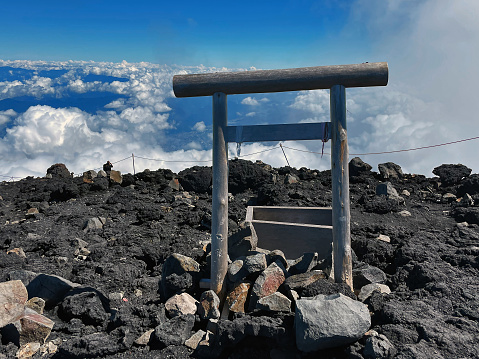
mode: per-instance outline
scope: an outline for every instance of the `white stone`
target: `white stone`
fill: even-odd
[[[399,215],[403,217],[407,217],[411,216],[411,213],[410,212],[406,210],[401,210],[403,211],[398,212]]]
[[[180,293],[182,294],[177,294],[168,299],[165,304],[165,308],[168,313],[170,317],[173,317],[181,315],[191,314],[195,314],[197,309],[197,305],[198,301],[189,294],[187,293]]]
[[[376,239],[389,243],[390,243],[390,237],[385,235],[380,234]]]

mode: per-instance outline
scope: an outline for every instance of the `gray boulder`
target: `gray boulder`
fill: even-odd
[[[361,173],[365,173],[369,172],[372,168],[372,166],[367,163],[365,163],[362,159],[358,157],[354,157],[349,163],[349,175],[352,176],[359,176]]]
[[[349,344],[361,338],[371,325],[371,321],[369,311],[367,306],[357,301],[351,299],[341,294],[326,295],[321,295],[311,298],[300,299],[296,301],[295,325],[296,339],[296,344],[299,350],[306,352],[310,352]]]
[[[404,177],[402,170],[400,166],[396,164],[391,162],[386,162],[388,163],[383,163],[378,165],[378,168],[380,173],[384,179],[400,179]]]
[[[358,268],[354,268],[352,272],[353,276],[353,280],[354,288],[359,289],[369,284],[374,283],[384,283],[387,278],[385,273],[380,269],[376,267],[366,264]]]

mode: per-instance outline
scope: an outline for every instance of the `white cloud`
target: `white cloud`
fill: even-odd
[[[323,90],[315,90],[311,91],[301,91],[296,97],[293,104],[290,105],[291,108],[299,110],[307,111],[313,114],[322,114],[329,110],[329,95],[327,91]]]
[[[251,106],[258,106],[259,104],[258,100],[254,99],[256,98],[249,97],[245,97],[241,102],[241,104]]]
[[[248,96],[241,101],[241,104],[251,106],[257,106],[261,104],[259,103],[265,103],[270,101],[269,99],[265,97],[260,99],[257,99],[253,97]]]
[[[184,144],[184,150],[167,152],[160,146],[172,139],[165,139],[164,130],[175,128],[181,130],[175,120],[179,112],[173,104],[171,82],[173,74],[227,71],[203,66],[189,67],[156,65],[147,63],[52,62],[0,61],[0,65],[35,70],[38,74],[43,70],[67,70],[66,74],[53,79],[37,75],[27,79],[0,83],[0,100],[22,96],[66,98],[91,92],[107,92],[122,96],[106,105],[104,111],[89,113],[78,109],[37,106],[20,115],[9,110],[0,112],[0,125],[9,129],[0,142],[1,174],[42,175],[53,162],[64,162],[70,170],[77,172],[99,167],[107,160],[114,161],[134,154],[162,161],[136,160],[137,169],[167,167],[177,171],[199,163],[193,162],[165,162],[175,160],[202,161],[211,159],[211,152],[203,142],[190,137]],[[479,72],[475,69],[479,59],[479,51],[474,44],[479,42],[479,26],[471,16],[479,7],[477,2],[422,1],[361,1],[354,7],[353,21],[360,21],[368,25],[375,59],[388,61],[390,66],[390,83],[387,87],[347,89],[348,136],[351,154],[398,150],[452,141],[477,135],[478,127],[473,120],[476,112],[474,85],[479,79]],[[323,90],[284,94],[277,94],[262,98],[250,96],[243,99],[232,112],[240,111],[238,121],[257,124],[329,121],[329,93]],[[463,163],[478,172],[477,143],[472,142],[426,150],[391,154],[361,156],[375,168],[378,163],[392,161],[401,165],[405,171],[431,175],[432,168],[443,163]],[[330,166],[329,156],[285,149],[292,166],[326,169]],[[185,128],[206,133],[207,125],[203,119],[203,111],[184,100],[181,109],[194,121]],[[260,159],[275,166],[286,165],[281,149],[273,149],[246,159]],[[308,151],[321,152],[321,141],[303,141],[284,145]],[[241,155],[272,148],[259,143],[242,144]],[[120,77],[126,80],[109,82],[84,80],[87,74]],[[114,166],[119,170],[132,171],[131,163],[127,160]],[[243,111],[240,105],[253,106],[253,112]]]
[[[5,124],[11,121],[12,118],[18,114],[12,109],[8,109],[10,110],[0,111],[0,126]]]
[[[202,150],[202,148],[201,144],[195,141],[193,141],[189,143],[185,146],[187,150],[188,149]]]
[[[206,126],[204,122],[205,121],[201,121],[196,123],[195,124],[192,129],[193,130],[200,132],[204,132],[206,130]]]

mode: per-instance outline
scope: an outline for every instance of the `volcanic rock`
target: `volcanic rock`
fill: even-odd
[[[284,286],[290,290],[302,290],[311,284],[315,282],[320,279],[326,279],[326,274],[319,270],[316,270],[308,272],[289,276],[285,281]]]
[[[22,345],[32,342],[38,342],[42,344],[44,343],[50,334],[54,324],[54,322],[46,317],[30,309],[26,309],[24,314],[19,318],[20,324],[20,333],[19,344]]]
[[[250,310],[254,310],[255,307],[258,300],[264,297],[274,293],[285,280],[285,270],[281,263],[275,262],[269,266],[259,275],[254,284],[250,298],[250,302],[249,306]]]
[[[77,288],[71,291],[60,304],[59,307],[58,314],[63,320],[68,321],[74,318],[79,318],[85,325],[106,326],[108,320],[110,316],[108,305],[108,299],[98,291],[91,288],[86,287],[84,288]]]
[[[79,337],[74,337],[59,347],[59,357],[80,359],[83,358],[101,358],[115,353],[119,350],[119,346],[114,338],[107,334],[106,333],[98,332]]]
[[[440,177],[441,183],[445,186],[450,186],[459,183],[463,178],[467,177],[471,174],[472,170],[469,168],[461,164],[442,164],[442,165],[434,168],[432,173]]]
[[[273,293],[273,294],[260,298],[257,303],[256,308],[262,310],[274,312],[291,312],[291,301],[284,295],[278,292]]]
[[[364,162],[361,158],[357,157],[355,157],[350,160],[349,165],[349,175],[352,176],[358,176],[364,173],[371,171],[372,167],[372,166]]]
[[[149,345],[151,349],[162,349],[170,345],[183,345],[188,338],[189,340],[195,321],[194,316],[190,314],[182,316],[177,316],[157,326],[151,335]]]
[[[200,329],[195,333],[187,340],[185,342],[185,346],[186,346],[194,350],[195,349],[196,349],[201,341],[202,341],[206,334],[206,332]]]
[[[122,183],[123,179],[120,171],[111,170],[109,176],[109,178],[110,182],[120,184]]]
[[[232,283],[236,283],[237,282],[246,276],[247,274],[246,270],[243,267],[244,261],[241,259],[237,259],[231,263],[228,267],[228,271],[227,272],[228,278]]]
[[[312,298],[300,299],[296,302],[295,322],[296,342],[298,349],[305,352],[310,352],[322,349],[331,348],[351,343],[361,338],[371,325],[371,321],[368,309],[364,304],[353,300],[341,294],[334,294],[329,296],[321,295]]]
[[[400,179],[404,177],[402,170],[400,166],[396,164],[391,162],[387,162],[387,163],[378,164],[378,168],[381,175],[384,179]]]
[[[243,269],[249,274],[260,272],[266,269],[267,266],[266,255],[262,253],[258,253],[256,254],[247,256],[244,260]]]
[[[387,337],[372,330],[371,330],[367,339],[365,345],[363,353],[365,359],[375,359],[382,358],[387,359],[394,358],[397,352],[397,351],[393,344],[389,341]]]
[[[169,316],[172,317],[178,316],[180,315],[195,314],[197,309],[197,303],[196,299],[191,296],[190,294],[186,293],[180,293],[182,294],[177,294],[168,299],[165,304],[165,308]]]
[[[373,283],[363,286],[360,290],[360,292],[357,299],[363,302],[368,298],[371,296],[374,291],[377,291],[381,293],[387,294],[392,293],[390,289],[387,285],[378,283]]]
[[[176,293],[175,288],[177,286],[170,286],[171,280],[167,281],[167,277],[173,274],[180,276],[186,273],[190,274],[194,280],[197,279],[197,275],[200,271],[200,267],[198,263],[193,259],[189,257],[176,253],[174,253],[167,258],[163,265],[162,272],[162,277],[161,281],[163,293],[165,297],[165,299],[170,297]]]
[[[30,297],[37,297],[42,298],[45,302],[47,307],[55,306],[70,290],[79,286],[80,285],[58,276],[41,273],[35,275],[26,286]],[[10,273],[10,277],[13,278],[12,275],[22,275],[19,271],[14,273]]]
[[[226,302],[230,311],[234,312],[245,313],[245,304],[247,300],[249,290],[251,286],[251,282],[240,282],[242,283],[235,284],[234,288],[229,292],[226,298]]]
[[[70,172],[65,165],[61,163],[58,163],[53,165],[47,169],[47,174],[52,176],[50,177],[52,178],[70,178],[72,177]]]
[[[280,319],[263,316],[257,317],[246,316],[244,317],[232,320],[221,320],[218,322],[217,333],[210,344],[213,350],[209,353],[211,357],[218,357],[224,349],[234,346],[248,336],[267,338],[275,338],[279,341],[283,338],[286,332]]]
[[[384,283],[386,280],[386,274],[380,269],[376,267],[366,264],[359,267],[353,269],[352,273],[353,277],[354,288],[361,288],[367,284],[376,283]]]
[[[20,280],[12,280],[12,281],[0,283],[0,328],[14,321],[22,314],[24,309],[24,305],[28,298],[28,294],[27,290],[23,284]]]
[[[41,298],[37,297],[34,297],[30,299],[25,303],[25,307],[33,310],[37,313],[42,315],[45,307],[45,300]]]
[[[209,290],[202,293],[200,299],[198,306],[198,313],[202,319],[218,319],[220,316],[219,305],[220,307],[220,300],[216,294],[213,290]]]

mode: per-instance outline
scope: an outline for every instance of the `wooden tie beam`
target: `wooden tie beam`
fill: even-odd
[[[388,66],[386,62],[345,65],[325,66],[289,69],[236,72],[224,72],[203,74],[177,75],[173,77],[173,89],[176,97],[213,96],[213,183],[212,232],[211,288],[220,296],[224,291],[223,283],[227,271],[228,191],[227,142],[250,142],[321,139],[331,139],[332,143],[331,161],[333,200],[332,204],[334,275],[336,282],[345,282],[353,289],[351,256],[348,151],[346,116],[346,99],[345,88],[352,87],[386,86],[388,82]],[[330,89],[331,124],[299,124],[248,126],[227,126],[227,95],[234,94],[263,93],[307,90]]]

